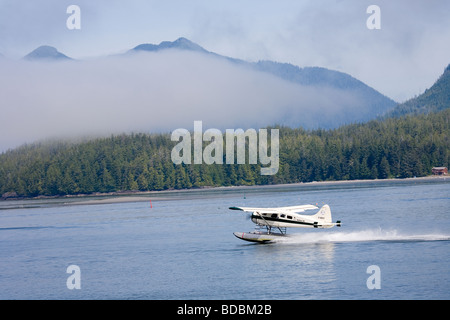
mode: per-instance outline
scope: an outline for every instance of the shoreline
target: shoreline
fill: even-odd
[[[65,205],[82,205],[139,202],[173,200],[173,195],[177,195],[182,196],[183,194],[190,195],[197,193],[199,194],[211,191],[242,191],[258,189],[260,190],[282,188],[293,188],[301,186],[306,187],[314,187],[350,184],[365,184],[385,182],[388,183],[398,183],[416,181],[422,182],[439,180],[450,181],[450,176],[436,176],[432,176],[398,179],[394,178],[386,179],[350,180],[326,181],[301,182],[286,184],[255,185],[247,186],[231,186],[209,187],[182,189],[175,189],[155,191],[123,191],[104,193],[82,194],[75,195],[55,196],[19,197],[12,197],[0,200],[0,203],[6,203],[10,201],[57,200],[63,201],[68,200],[63,203]]]

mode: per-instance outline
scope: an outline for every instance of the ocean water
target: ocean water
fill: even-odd
[[[183,192],[170,192],[147,195],[149,201],[87,205],[77,205],[78,199],[6,201],[0,203],[0,299],[252,299],[450,299],[450,179],[412,180],[314,184],[200,190]],[[333,220],[342,220],[342,227],[329,229],[289,229],[290,237],[272,244],[256,244],[242,241],[233,236],[233,231],[251,231],[255,227],[244,212],[227,210],[231,206],[286,206],[306,203],[331,205]],[[66,271],[70,265],[79,266],[79,272],[75,281],[81,289],[69,289],[67,283],[74,274]]]

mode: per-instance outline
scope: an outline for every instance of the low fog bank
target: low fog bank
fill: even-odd
[[[234,64],[227,60],[191,52],[168,50],[163,52],[149,53],[140,53],[81,61],[56,62],[18,61],[0,59],[1,114],[0,119],[0,152],[18,145],[48,138],[62,138],[132,132],[171,132],[179,127],[193,130],[193,121],[203,120],[203,129],[216,128],[223,130],[227,128],[260,128],[275,124],[311,128],[323,127],[343,120],[346,114],[364,112],[361,99],[350,93],[327,87],[308,87],[286,81],[272,75]]]

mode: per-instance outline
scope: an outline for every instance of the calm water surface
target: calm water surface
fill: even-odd
[[[221,189],[163,193],[167,200],[157,200],[156,195],[148,195],[151,201],[90,205],[73,205],[77,200],[4,201],[0,203],[0,299],[450,299],[450,179],[417,180],[292,185],[284,186]],[[328,229],[290,229],[291,237],[281,242],[263,245],[245,242],[234,237],[233,231],[252,231],[255,225],[242,212],[227,210],[231,206],[286,206],[306,203],[330,205],[334,220],[342,220],[343,227]],[[78,265],[81,271],[81,290],[69,290],[66,285],[69,275],[66,270],[69,265]],[[366,269],[374,264],[379,267],[380,289],[369,290],[366,283],[370,275]]]

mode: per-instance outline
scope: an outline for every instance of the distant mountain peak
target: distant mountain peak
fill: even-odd
[[[46,45],[44,45],[37,48],[25,56],[24,59],[29,60],[59,60],[57,61],[66,60],[72,60],[71,58],[58,51],[55,47],[50,46]]]
[[[158,51],[168,49],[174,49],[187,50],[201,52],[209,52],[199,45],[183,37],[181,37],[176,40],[171,42],[172,41],[162,41],[159,45],[151,44],[141,44],[137,46],[129,51]]]
[[[182,37],[181,37],[176,40],[172,42],[168,42],[168,41],[162,43],[166,43],[173,47],[180,48],[188,49],[193,50],[206,50],[197,44],[191,41],[186,38]]]

